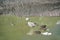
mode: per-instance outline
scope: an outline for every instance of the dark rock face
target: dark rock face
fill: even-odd
[[[1,16],[3,13],[0,13]]]
[[[9,6],[6,7],[6,10],[4,10],[4,14],[10,13],[18,16],[60,16],[60,0],[6,0]],[[14,7],[14,9],[11,8]],[[6,5],[5,2],[4,4]],[[22,5],[23,3],[23,7]],[[9,3],[9,1],[10,1],[10,2]],[[21,4],[21,2],[22,2],[22,3]],[[8,9],[7,10],[7,8],[8,8]],[[8,10],[9,10],[9,11],[8,12]]]
[[[29,3],[34,2],[45,3],[51,3],[60,2],[60,0],[18,0],[18,1],[22,1],[24,3]],[[15,1],[17,0],[8,0],[11,1]]]

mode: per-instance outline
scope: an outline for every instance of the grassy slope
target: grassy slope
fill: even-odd
[[[14,16],[0,16],[0,29],[1,35],[0,33],[1,37],[0,35],[0,40],[6,40],[4,39],[8,40],[12,40],[15,39],[13,40],[21,39],[20,35],[21,37],[24,33],[25,34],[26,31],[28,31],[28,27],[27,27],[22,23],[21,18]],[[13,25],[12,26],[12,24],[13,24]],[[16,37],[17,37],[17,38],[16,39]]]
[[[28,22],[25,21],[25,17],[20,18],[22,17],[10,16],[0,16],[0,40],[38,40],[36,39],[41,40],[39,39],[44,40],[46,38],[43,36],[37,35],[31,36],[27,36],[26,34],[29,30],[30,28],[25,24]],[[58,19],[59,21],[60,19],[59,20],[60,17],[29,17],[32,19],[30,20],[39,24],[39,25],[43,24],[47,24],[49,26],[47,27],[51,27],[54,26]],[[39,26],[35,28],[36,30]],[[48,38],[47,40],[49,40]],[[13,24],[13,25],[12,26],[12,24]],[[40,37],[41,37],[41,38],[40,39]]]

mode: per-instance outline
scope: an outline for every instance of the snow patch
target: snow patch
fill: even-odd
[[[30,18],[26,18],[26,21],[30,20],[28,19]]]
[[[52,35],[52,33],[44,32],[45,33],[40,33],[43,35]]]

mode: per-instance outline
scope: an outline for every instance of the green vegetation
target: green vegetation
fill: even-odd
[[[54,39],[53,39],[49,36],[35,35],[29,36],[25,34],[29,31],[30,28],[27,26],[27,23],[25,19],[25,17],[21,17],[13,16],[0,16],[0,40],[56,40]],[[31,20],[29,21],[37,22],[35,23],[39,24],[39,26],[34,29],[37,29],[40,25],[44,24],[46,24],[49,28],[53,28],[58,20],[60,20],[60,17],[30,17]]]

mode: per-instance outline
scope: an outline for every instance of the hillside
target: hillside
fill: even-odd
[[[29,35],[26,35],[27,32],[29,32],[29,30],[32,29],[27,25],[27,22],[25,21],[25,17],[10,16],[12,15],[0,16],[0,40],[45,40],[46,39],[46,40],[55,40],[56,39],[56,40],[60,40],[60,38],[58,39],[58,37],[60,37],[59,35],[56,34],[55,36],[53,36],[51,35],[51,36],[44,36],[44,35],[41,35],[39,34],[39,35],[36,34],[36,35],[31,35],[30,37]],[[49,29],[51,28],[55,30],[54,28],[56,26],[56,22],[60,20],[60,17],[30,17],[31,21],[36,22],[37,24],[42,25],[42,24],[46,24]],[[40,26],[37,26],[34,28],[34,30],[38,29]],[[54,33],[56,32],[59,33],[59,31],[53,31]],[[59,30],[59,29],[56,29]],[[52,30],[51,30],[52,31]],[[56,38],[55,38],[56,37]]]

